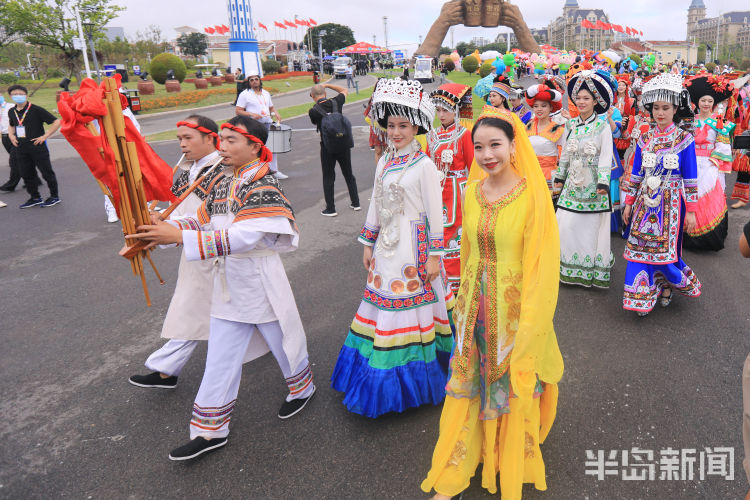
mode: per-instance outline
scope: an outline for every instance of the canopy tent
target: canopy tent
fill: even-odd
[[[365,42],[359,42],[347,47],[337,50],[332,53],[335,55],[345,55],[356,54],[360,55],[373,54],[383,54],[390,53],[393,51]]]

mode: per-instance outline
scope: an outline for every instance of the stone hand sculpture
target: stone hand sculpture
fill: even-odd
[[[525,22],[518,6],[506,0],[450,0],[443,5],[440,15],[432,25],[424,41],[417,51],[417,54],[436,57],[450,27],[456,25],[492,27],[505,26],[512,28],[518,41],[520,49],[526,52],[538,53],[540,50],[538,45]]]

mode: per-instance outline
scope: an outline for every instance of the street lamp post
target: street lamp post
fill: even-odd
[[[388,17],[383,15],[384,38],[385,44],[385,48],[388,49],[388,38],[387,23]]]
[[[318,45],[321,67],[322,69],[323,60],[322,41],[322,37],[326,35],[327,33],[328,32],[324,29],[320,29],[322,30],[318,30]]]
[[[97,82],[101,83],[101,78],[99,69],[98,60],[96,55],[94,43],[93,38],[94,24],[90,22],[85,22],[87,23],[83,23],[89,43],[94,63],[97,78]]]

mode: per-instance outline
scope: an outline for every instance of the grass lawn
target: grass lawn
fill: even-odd
[[[279,109],[279,113],[283,119],[287,119],[306,114],[312,106],[312,103],[306,103]],[[163,132],[146,136],[147,142],[152,142],[168,140],[172,140],[176,138],[176,131],[166,131]],[[368,99],[372,94],[374,87],[370,87],[366,89],[360,90],[359,94],[351,93],[348,95],[347,102],[351,103],[362,100]],[[227,121],[223,120],[216,123],[219,125]]]
[[[204,91],[195,89],[194,84],[182,82],[182,91],[205,92],[207,96],[199,101],[181,105],[158,108],[140,113],[142,115],[169,110],[175,110],[213,105],[233,101],[235,84],[226,83],[219,87],[210,87]],[[313,86],[312,77],[308,76],[303,76],[269,81],[263,86],[273,95],[307,88]],[[58,89],[55,82],[48,81],[44,87],[36,91],[30,100],[36,104],[56,114],[56,94]],[[163,85],[155,83],[155,94],[150,96],[141,96],[142,103],[171,96],[179,95],[179,93],[167,93]],[[231,90],[231,92],[218,94],[209,92],[212,88]],[[125,84],[126,88],[136,88],[138,83],[133,79]],[[27,87],[31,93],[36,86],[30,84]],[[70,90],[75,91],[79,87],[71,85]]]

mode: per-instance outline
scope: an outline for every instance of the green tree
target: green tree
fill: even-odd
[[[117,37],[111,41],[107,39],[101,41],[97,44],[97,48],[102,54],[102,62],[123,63],[126,58],[131,59],[133,46],[127,41],[128,40]]]
[[[325,29],[326,33],[322,38],[322,47],[325,52],[329,54],[335,51],[355,43],[356,41],[352,29],[344,25],[333,23],[326,23],[310,28],[305,35],[305,40],[312,38],[313,49],[317,51],[319,32]]]
[[[477,48],[473,43],[459,42],[456,46],[456,50],[461,57],[464,57],[465,55],[473,53]]]
[[[20,12],[17,9],[18,4],[14,2],[10,2],[5,0],[0,0],[0,47],[4,47],[11,43],[19,41],[21,38],[24,22]]]
[[[452,50],[448,47],[442,46],[439,51],[439,55],[448,55],[452,53]]]
[[[469,73],[475,73],[479,67],[479,62],[475,56],[468,56],[464,57],[461,64],[464,70]]]
[[[700,64],[700,62],[704,62],[706,58],[706,48],[707,48],[705,43],[701,43],[698,48],[697,51],[697,60]]]
[[[186,73],[186,65],[180,58],[173,54],[166,53],[162,53],[153,58],[150,65],[150,73],[153,80],[161,84],[165,83],[167,79],[167,71],[170,69],[174,70],[175,75],[175,79],[181,82],[184,80]]]
[[[111,4],[111,0],[3,0],[12,15],[16,28],[26,42],[32,45],[51,48],[61,54],[61,64],[70,74],[78,76],[78,69],[80,65],[81,52],[73,47],[73,38],[78,36],[73,7],[78,6],[84,24],[89,24],[95,39],[104,38],[103,27],[124,8]]]
[[[491,73],[494,69],[493,65],[492,67],[493,60],[488,60],[481,64],[480,69],[480,77],[485,77]]]
[[[194,32],[192,33],[182,33],[177,39],[177,44],[184,54],[189,55],[197,59],[198,57],[203,55],[207,52],[208,44],[208,40],[206,34]]]
[[[160,27],[154,25],[150,25],[142,31],[137,31],[133,51],[134,57],[140,64],[144,65],[152,56],[167,51],[166,43],[162,36]]]

